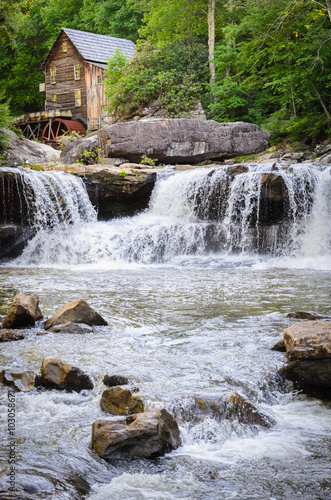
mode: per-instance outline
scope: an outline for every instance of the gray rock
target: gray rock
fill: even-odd
[[[177,448],[180,446],[180,439],[178,426],[175,419],[164,409],[137,414],[126,417],[120,417],[115,420],[98,420],[93,423],[92,428],[92,435],[91,448],[104,459],[130,459],[135,457],[146,458],[152,458],[160,456]]]
[[[71,164],[78,162],[81,158],[85,151],[90,152],[95,148],[97,148],[98,144],[98,138],[97,133],[93,133],[88,136],[81,139],[78,139],[70,143],[62,150],[61,155],[61,162]]]
[[[105,157],[122,157],[127,158],[131,161],[140,161],[143,154],[153,159],[173,164],[179,162],[197,162],[213,158],[224,158],[257,153],[267,149],[269,134],[256,125],[243,122],[225,123],[219,123],[212,120],[205,120],[177,118],[179,119],[151,119],[119,123],[104,127],[99,132],[99,147]]]
[[[0,343],[3,342],[8,342],[21,340],[25,338],[25,335],[21,332],[11,329],[0,329]]]
[[[32,326],[34,326],[36,321],[40,320],[43,316],[38,306],[39,302],[39,297],[35,294],[27,295],[21,292],[16,295],[12,304],[10,307],[8,312],[3,323],[3,328],[22,328]]]
[[[93,389],[94,385],[90,377],[79,368],[71,366],[70,364],[66,363],[55,357],[50,357],[43,360],[41,368],[41,375],[36,377],[35,385],[38,387],[41,386],[51,389],[65,390],[68,392],[80,392],[85,389]]]
[[[19,138],[14,132],[7,130],[4,131],[8,136],[8,148],[3,152],[6,162],[6,166],[14,167],[26,164],[32,165],[45,162],[52,162],[57,161],[60,157],[60,152],[47,145],[43,144],[23,138]]]
[[[88,333],[92,333],[93,329],[89,326],[83,323],[65,322],[67,323],[57,325],[50,328],[49,329],[50,332],[61,333],[81,334]]]
[[[57,325],[61,325],[69,322],[78,323],[82,323],[90,326],[95,325],[104,326],[108,323],[103,319],[99,313],[98,313],[88,305],[86,301],[82,299],[77,300],[69,303],[64,306],[58,311],[49,319],[45,323],[44,327],[46,330]]]

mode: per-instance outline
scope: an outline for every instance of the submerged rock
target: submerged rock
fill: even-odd
[[[0,382],[5,385],[13,388],[17,391],[27,391],[32,390],[35,386],[35,379],[36,375],[34,371],[30,371],[22,373],[12,373],[7,370],[3,370],[0,374]]]
[[[45,323],[44,328],[47,330],[52,327],[64,324],[68,322],[77,323],[83,323],[90,326],[95,325],[102,326],[107,325],[107,322],[103,319],[99,313],[98,313],[88,305],[86,301],[82,299],[77,300],[69,303],[64,306],[58,311],[49,319]]]
[[[108,375],[109,374],[105,375],[103,379],[103,383],[108,387],[112,387],[120,385],[125,385],[129,384],[129,380],[126,376],[116,374]]]
[[[324,317],[320,315],[317,314],[304,311],[298,311],[294,312],[291,312],[286,315],[286,317],[297,319],[310,320],[314,320],[323,319]]]
[[[312,386],[324,388],[331,388],[331,321],[303,321],[305,322],[295,323],[284,331],[284,341],[286,349],[287,365],[280,371],[289,379],[295,381],[303,386]]]
[[[100,403],[101,409],[110,413],[118,415],[129,415],[137,413],[140,413],[144,411],[144,405],[142,400],[138,397],[132,395],[131,391],[127,389],[123,389],[119,386],[115,386],[105,390],[102,395]]]
[[[92,428],[92,435],[91,448],[104,459],[130,459],[135,457],[144,458],[152,458],[164,455],[180,446],[180,439],[178,426],[175,420],[165,409],[161,409],[144,413],[132,415],[127,417],[120,417],[115,420],[98,420],[93,423]]]
[[[103,127],[99,132],[99,148],[103,151],[103,156],[108,157],[114,156],[127,158],[131,161],[140,161],[143,154],[153,159],[173,164],[183,162],[197,162],[214,158],[224,158],[257,153],[267,149],[269,134],[257,126],[252,124],[243,122],[225,123],[219,123],[212,120],[206,120],[178,118],[176,119],[150,119],[139,121],[123,122]]]
[[[270,349],[270,350],[282,352],[286,352],[286,348],[285,346],[284,339],[279,339]]]
[[[32,326],[34,326],[36,321],[40,320],[43,316],[38,306],[39,302],[39,297],[35,294],[27,295],[21,292],[16,295],[12,304],[3,323],[3,328],[22,328]]]
[[[25,338],[25,335],[21,332],[11,329],[0,329],[0,343],[3,342],[8,342],[21,340]]]
[[[43,360],[41,368],[41,375],[36,377],[36,386],[42,386],[51,389],[65,390],[68,392],[79,392],[85,389],[93,389],[94,385],[90,377],[80,369],[53,357],[50,357]]]
[[[82,323],[67,322],[63,324],[59,324],[49,328],[48,330],[49,332],[62,333],[80,334],[91,333],[93,332],[93,329],[89,326],[83,323]]]
[[[208,398],[202,397],[194,397],[181,401],[175,402],[175,417],[184,421],[195,423],[205,419],[206,417],[210,417],[216,420],[221,421],[225,419],[237,419],[241,423],[253,426],[258,426],[264,428],[270,428],[275,422],[271,417],[258,410],[255,406],[238,393],[225,388],[220,388],[221,395]]]

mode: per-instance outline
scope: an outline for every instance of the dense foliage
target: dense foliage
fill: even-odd
[[[287,139],[312,143],[329,138],[331,117],[331,0],[215,0],[216,9],[212,27],[216,44],[214,59],[216,70],[215,82],[208,77],[208,43],[210,39],[210,0],[77,0],[67,0],[61,3],[56,0],[2,0],[0,10],[0,80],[4,103],[9,100],[12,115],[38,110],[43,108],[44,94],[38,92],[38,84],[44,80],[41,64],[61,28],[66,27],[126,38],[137,42],[137,54],[132,61],[125,61],[119,53],[109,63],[106,84],[110,112],[128,118],[137,112],[141,114],[155,102],[171,117],[188,110],[197,100],[201,100],[208,117],[221,121],[243,120],[253,122],[269,130],[274,141]]]

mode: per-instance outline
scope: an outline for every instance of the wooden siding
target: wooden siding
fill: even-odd
[[[104,90],[104,86],[102,83],[98,83],[98,77],[104,80],[104,69],[92,64],[85,62],[85,79],[86,83],[87,105],[87,115],[90,121],[96,125],[102,121],[107,117],[107,112],[105,111],[105,107],[108,102],[105,96]]]
[[[87,106],[87,97],[85,79],[85,61],[79,53],[65,33],[63,33],[54,47],[47,61],[44,69],[46,85],[46,102],[45,104],[46,110],[54,109],[67,110],[71,110],[73,115],[74,119],[82,119],[86,124],[88,119]],[[75,90],[81,90],[81,106],[75,106]],[[80,80],[74,80],[74,68],[75,64],[80,64]],[[56,84],[51,84],[51,68],[56,67]],[[67,52],[63,52],[62,45],[64,41],[67,43]],[[56,94],[57,98],[56,104],[53,101],[53,94]]]

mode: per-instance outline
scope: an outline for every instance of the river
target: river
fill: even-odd
[[[295,391],[290,383],[279,379],[278,370],[285,364],[285,354],[268,349],[282,336],[284,329],[294,321],[285,316],[289,311],[306,310],[331,316],[330,191],[330,169],[309,167],[313,177],[313,203],[298,215],[298,209],[287,234],[288,240],[270,245],[275,251],[258,253],[242,218],[242,229],[235,243],[223,234],[234,221],[229,206],[225,209],[221,227],[212,226],[213,236],[208,239],[212,225],[193,214],[189,195],[207,174],[206,169],[172,175],[160,175],[148,211],[133,217],[99,223],[91,206],[78,220],[41,226],[20,257],[0,265],[0,314],[3,319],[17,291],[37,293],[44,316],[49,316],[66,303],[82,297],[108,321],[109,326],[94,328],[94,332],[82,335],[45,333],[41,323],[28,330],[25,340],[1,345],[1,367],[12,371],[39,370],[44,357],[55,356],[81,368],[92,376],[95,388],[80,394],[38,390],[16,394],[16,486],[34,498],[106,500],[241,499],[286,499],[325,500],[331,497],[330,463],[331,433],[331,404]],[[268,430],[241,423],[237,419],[217,421],[211,416],[179,423],[182,443],[178,449],[160,459],[106,462],[89,449],[92,422],[105,416],[99,405],[104,386],[101,380],[106,373],[118,373],[128,376],[149,409],[164,407],[175,414],[188,408],[193,398],[214,398],[224,386],[241,394],[275,422]],[[0,491],[6,491],[7,448],[5,435],[0,445],[2,461]],[[1,422],[5,421],[7,410],[7,390],[1,387]],[[224,243],[215,250],[215,233]]]

